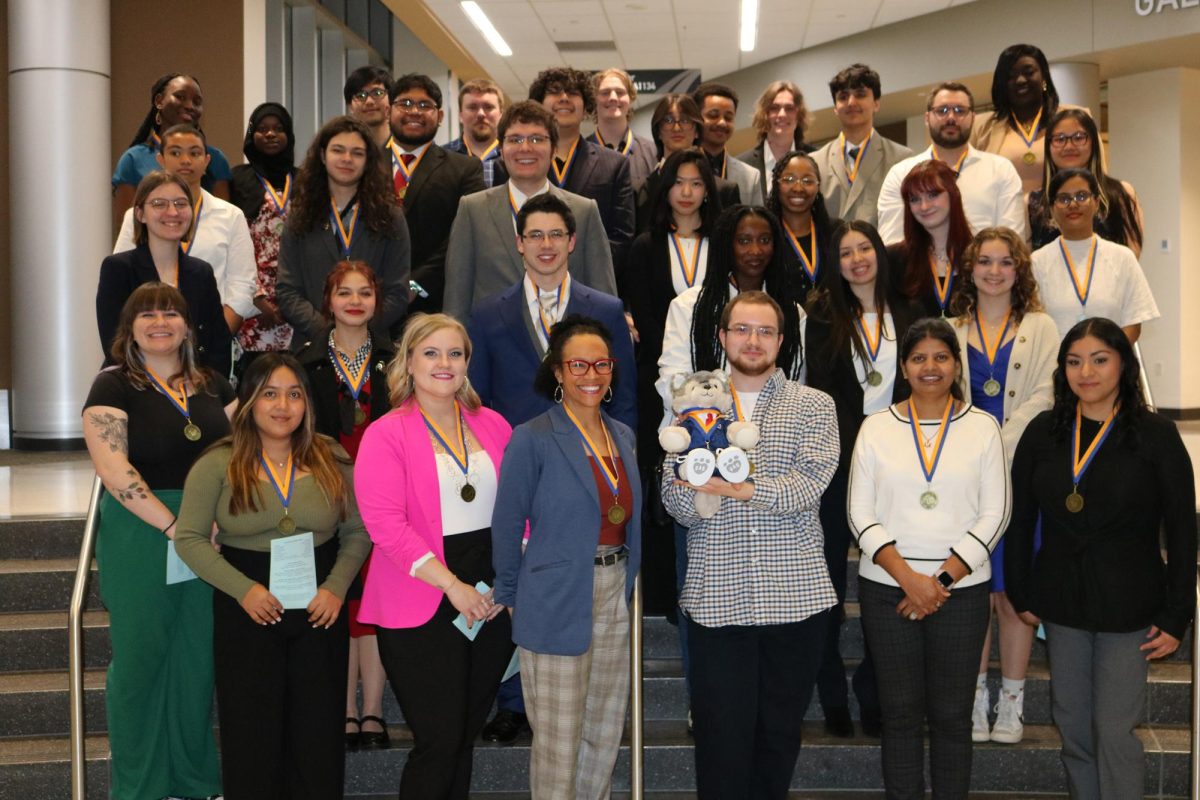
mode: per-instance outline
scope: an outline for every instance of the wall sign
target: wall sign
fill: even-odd
[[[1177,10],[1200,7],[1200,0],[1134,0],[1134,10],[1140,16],[1146,16],[1161,13],[1165,10]]]

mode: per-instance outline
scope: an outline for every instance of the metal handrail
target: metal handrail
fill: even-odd
[[[643,650],[643,606],[642,577],[640,571],[635,577],[634,588],[630,611],[631,617],[630,653],[631,663],[631,681],[630,794],[631,800],[643,800],[644,792],[644,743]]]
[[[1140,383],[1142,388],[1143,398],[1148,408],[1152,411],[1156,410],[1156,407],[1150,385],[1149,379],[1139,345],[1136,341],[1133,345],[1134,352],[1138,362]]]
[[[103,488],[100,477],[96,476],[93,482],[68,615],[69,698],[70,712],[71,790],[72,800],[86,800],[85,718],[83,688],[83,648],[82,617],[94,551],[99,518],[99,504]]]

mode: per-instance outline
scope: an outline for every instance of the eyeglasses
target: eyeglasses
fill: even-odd
[[[1055,134],[1050,137],[1050,143],[1052,148],[1059,149],[1065,148],[1068,142],[1077,146],[1082,146],[1088,143],[1091,138],[1087,132],[1083,131],[1078,131],[1071,134]]]
[[[1080,191],[1072,193],[1060,193],[1055,196],[1053,200],[1054,204],[1061,208],[1068,208],[1073,202],[1081,205],[1086,203],[1093,199],[1095,195],[1091,191]]]
[[[386,89],[378,87],[370,90],[359,91],[353,94],[353,99],[363,103],[368,99],[380,100],[388,94]]]
[[[748,338],[755,333],[761,339],[772,339],[780,334],[777,328],[766,326],[752,326],[744,324],[738,324],[726,328],[726,332],[738,338]]]
[[[509,146],[518,147],[528,143],[534,146],[539,146],[549,142],[549,136],[543,135],[535,134],[529,136],[511,135],[504,137],[504,143]]]
[[[952,115],[958,118],[965,118],[973,113],[973,108],[956,105],[952,106],[948,105],[942,105],[928,109],[937,119],[944,119]]]
[[[686,118],[680,118],[669,116],[663,118],[659,124],[660,128],[667,129],[672,128],[685,129],[694,129],[696,124],[694,120]]]
[[[415,109],[423,113],[427,113],[437,109],[438,107],[435,103],[429,100],[425,100],[415,101],[409,98],[403,98],[395,101],[392,105],[406,111],[411,111]]]
[[[804,187],[811,188],[818,185],[818,181],[811,176],[804,176],[787,175],[779,177],[779,182],[787,187],[797,183]]]
[[[583,359],[572,359],[561,362],[567,369],[571,375],[578,376],[585,376],[590,369],[594,369],[598,375],[607,375],[612,373],[616,362],[610,358],[605,358],[594,361],[590,361]]]
[[[173,206],[178,211],[186,211],[191,209],[191,202],[185,198],[176,198],[171,200],[163,198],[155,198],[146,201],[145,205],[157,211],[164,211]]]
[[[532,242],[538,244],[548,240],[555,244],[558,244],[566,240],[570,235],[567,231],[560,229],[554,229],[549,231],[545,231],[535,230],[522,234],[522,239],[528,242]]]

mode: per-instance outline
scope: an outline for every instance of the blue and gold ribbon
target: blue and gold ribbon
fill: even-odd
[[[622,155],[628,156],[633,142],[633,137],[632,130],[627,128],[623,141],[620,147],[613,148]],[[595,132],[598,143],[603,147],[608,147],[603,138],[598,127]]]
[[[947,436],[950,423],[950,418],[954,403],[954,397],[950,396],[947,401],[932,448],[932,452],[927,451],[922,437],[919,432],[919,425],[917,412],[911,398],[908,402],[909,419],[913,438],[927,483],[931,484],[939,462]]]
[[[799,258],[805,273],[815,286],[820,269],[818,241],[815,226],[815,221],[810,218],[810,240],[812,251],[811,259],[804,251],[796,235],[785,222],[783,226],[787,237],[793,249]]]
[[[557,159],[552,158],[551,163],[552,174],[551,178],[559,188],[564,188],[570,173],[577,150],[581,140],[577,138],[570,150],[562,168],[558,168]]]
[[[1111,432],[1114,421],[1119,409],[1119,404],[1115,404],[1112,410],[1103,423],[1087,450],[1080,456],[1080,432],[1082,412],[1082,404],[1077,403],[1072,438],[1072,480],[1074,488],[1073,493],[1077,494],[1079,484],[1104,442]]]
[[[873,128],[871,132],[860,147],[855,157],[853,167],[849,170],[847,175],[849,183],[853,184],[858,173],[860,163],[872,140],[874,135]],[[847,144],[844,133],[839,134],[842,146],[842,157],[843,163],[845,162],[846,150]]]
[[[343,257],[348,258],[350,253],[358,216],[359,206],[357,202],[354,204],[348,229],[343,224],[342,217],[335,202],[331,199],[331,221],[338,239],[339,247]]]
[[[672,232],[671,237],[673,249],[678,261],[680,270],[685,284],[690,288],[694,286],[698,269],[700,252],[702,241],[701,237],[681,237]],[[681,238],[695,238],[696,242],[689,264],[683,253],[683,249],[680,243]]]
[[[421,413],[427,428],[438,442],[451,457],[465,477],[469,472],[469,451],[466,438],[462,414],[459,403],[456,399],[454,405],[456,421],[455,444],[451,441],[434,421],[421,408]],[[457,448],[460,443],[461,451]]]
[[[278,212],[282,216],[286,214],[286,209],[290,199],[290,195],[292,187],[292,177],[290,174],[285,177],[285,183],[282,192],[276,192],[274,188],[268,180],[261,175],[257,175],[259,181],[262,185],[267,195]]]
[[[180,243],[181,248],[185,255],[189,253],[197,237],[203,203],[203,195],[201,194],[194,205],[192,223],[189,229],[187,240]]]
[[[1094,274],[1094,267],[1097,251],[1097,236],[1093,234],[1087,260],[1087,266],[1086,279],[1081,281],[1069,252],[1064,245],[1060,235],[1058,242],[1060,250],[1071,277],[1076,295],[1082,306],[1086,309],[1086,304],[1088,300]]]

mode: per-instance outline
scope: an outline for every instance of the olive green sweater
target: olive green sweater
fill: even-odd
[[[187,477],[175,535],[177,555],[202,579],[221,591],[240,601],[256,583],[234,567],[211,546],[210,539],[213,521],[218,525],[217,542],[223,546],[268,553],[272,541],[283,536],[276,527],[284,512],[279,496],[268,481],[260,481],[259,511],[234,515],[229,512],[231,489],[226,478],[231,452],[231,447],[223,447],[209,452],[196,461]],[[370,551],[371,543],[356,506],[353,487],[353,466],[348,463],[340,466],[346,486],[346,518],[339,521],[337,509],[326,502],[314,478],[310,475],[296,479],[288,513],[297,523],[297,533],[312,531],[315,546],[320,546],[336,535],[340,541],[336,562],[321,587],[344,599],[348,588]],[[344,451],[334,443],[335,454],[345,457]]]

